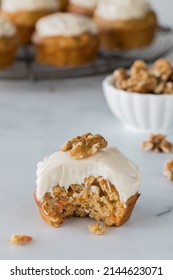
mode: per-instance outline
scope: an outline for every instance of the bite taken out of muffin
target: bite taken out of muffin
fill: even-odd
[[[139,189],[141,182],[139,168],[131,161],[116,147],[109,147],[107,142],[101,135],[88,133],[83,135],[76,137],[64,143],[60,150],[45,158],[42,162],[38,163],[37,170],[37,187],[34,194],[35,200],[42,218],[50,225],[54,227],[58,227],[62,224],[64,220],[73,216],[80,217],[89,217],[108,226],[122,226],[130,217],[137,200],[140,194]]]

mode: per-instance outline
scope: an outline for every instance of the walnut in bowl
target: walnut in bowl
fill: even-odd
[[[105,78],[103,85],[104,94],[109,107],[115,116],[124,124],[131,128],[144,131],[157,132],[167,132],[173,130],[173,67],[168,60],[161,58],[154,63],[150,68],[142,61],[136,60],[129,70],[122,68],[115,70],[113,74]]]

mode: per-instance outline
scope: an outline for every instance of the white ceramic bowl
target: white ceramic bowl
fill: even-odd
[[[105,97],[109,107],[112,112],[119,120],[130,128],[131,128],[143,131],[154,132],[163,132],[165,133],[173,130],[173,95],[165,94],[161,95],[147,94],[132,93],[122,90],[118,89],[113,86],[113,77],[112,75],[105,78],[103,82],[103,89]]]

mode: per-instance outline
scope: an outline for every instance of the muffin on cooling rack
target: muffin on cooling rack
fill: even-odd
[[[94,12],[94,10],[98,1],[99,0],[69,0],[69,4],[68,8],[69,12],[80,14],[88,16],[92,16]]]
[[[13,63],[15,59],[16,51],[18,44],[18,42],[16,36],[16,29],[14,25],[5,19],[0,16],[0,70],[9,66]]]
[[[95,11],[94,20],[98,26],[100,30],[100,39],[102,48],[107,49],[120,49],[124,50],[139,48],[150,44],[154,37],[156,29],[157,23],[156,14],[152,10],[148,1],[149,0],[111,0],[103,1],[105,0],[100,0]]]
[[[33,42],[36,48],[36,58],[38,62],[51,65],[60,66],[78,66],[84,64],[89,63],[95,59],[97,53],[98,45],[98,30],[96,25],[90,19],[80,15],[76,15],[67,13],[55,13],[39,20],[36,25],[36,30],[33,36]]]
[[[19,40],[21,44],[25,44],[29,43],[33,32],[35,27],[35,23],[36,23],[38,19],[51,13],[58,11],[60,8],[60,0],[29,0],[25,1],[21,0],[2,0],[1,12],[3,16],[14,24],[17,28],[17,29]]]
[[[68,6],[68,0],[57,0],[59,2],[60,1],[60,10],[62,11],[66,11]]]
[[[58,227],[65,219],[73,216],[82,217],[90,217],[98,221],[102,221],[109,226],[120,226],[128,220],[132,212],[139,195],[140,177],[140,173],[139,168],[115,147],[107,147],[107,142],[100,134],[92,135],[90,132],[66,142],[61,148],[61,150],[44,159],[42,162],[38,163],[37,174],[37,188],[34,195],[41,215],[46,222],[54,227]]]

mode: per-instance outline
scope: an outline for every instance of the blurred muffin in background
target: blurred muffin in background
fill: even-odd
[[[106,0],[100,0],[95,11],[94,16],[94,21],[98,26],[100,30],[100,39],[102,48],[107,49],[126,49],[124,50],[139,48],[150,44],[154,37],[157,25],[157,20],[155,12],[152,9],[148,0]]]
[[[56,13],[45,17],[39,20],[36,25],[36,30],[33,36],[33,42],[36,48],[36,58],[38,62],[58,66],[76,66],[91,62],[95,59],[98,48],[98,31],[97,27],[93,21],[86,17],[80,15],[76,15],[67,13]]]
[[[38,19],[51,13],[58,11],[60,8],[60,0],[27,0],[2,0],[1,11],[2,15],[7,19],[13,23],[17,28],[17,32],[19,39],[20,44],[25,44],[29,43],[33,32],[35,27],[35,23],[36,23]]]
[[[15,59],[16,51],[18,44],[17,38],[16,35],[16,29],[14,25],[5,19],[0,16],[0,69],[3,69],[9,66],[13,63]]]
[[[92,16],[93,14],[98,1],[99,0],[69,0],[69,4],[68,8],[69,12],[80,14],[88,16]]]
[[[66,11],[67,10],[68,2],[70,1],[66,0],[57,0],[59,2],[60,1],[60,10],[62,11]]]

